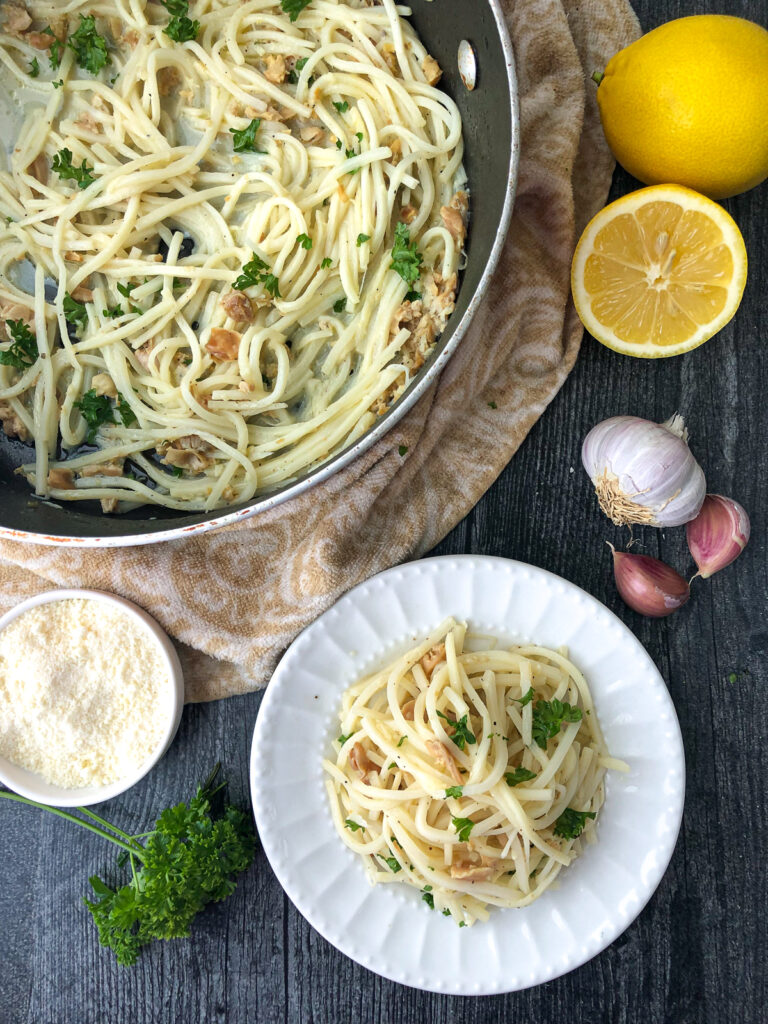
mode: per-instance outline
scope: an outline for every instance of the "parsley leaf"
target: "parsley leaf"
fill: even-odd
[[[334,101],[333,105],[339,113],[346,113],[349,109],[349,103],[346,101],[338,102]]]
[[[394,856],[386,858],[381,856],[381,858],[387,865],[393,873],[398,873],[401,869],[401,865]]]
[[[462,796],[463,792],[463,786],[453,786],[445,789],[445,798],[458,798]]]
[[[73,403],[75,407],[79,409],[88,427],[87,436],[87,442],[92,444],[100,427],[105,424],[113,424],[117,422],[114,416],[114,412],[109,397],[105,395],[98,395],[93,388],[84,393],[81,399]]]
[[[405,296],[405,301],[414,302],[420,300],[423,296],[417,291],[413,290],[409,290]]]
[[[434,897],[432,893],[432,886],[426,884],[421,891],[421,899],[427,904],[430,909],[434,910]]]
[[[52,36],[53,41],[48,51],[50,67],[55,71],[60,65],[62,52],[65,44],[55,36],[55,34],[50,25],[43,29],[41,34]]]
[[[326,269],[331,267],[332,263],[332,258],[327,257],[322,260],[320,265],[322,269]]]
[[[467,742],[471,745],[476,743],[476,738],[469,729],[468,722],[468,715],[464,714],[458,721],[449,718],[443,713],[437,710],[437,715],[442,718],[452,726],[454,731],[451,737],[453,741],[459,749],[463,751]]]
[[[345,297],[336,301],[333,306],[334,313],[341,313],[345,311],[347,302],[347,298]]]
[[[513,770],[504,774],[504,778],[508,786],[514,787],[524,782],[529,781],[535,778],[537,773],[531,771],[523,767],[518,767]]]
[[[129,299],[131,299],[131,294],[138,285],[134,283],[130,283],[126,285],[118,283],[116,287],[119,294],[129,300],[129,307],[131,313],[141,315],[144,311]],[[120,308],[119,306],[115,308]]]
[[[95,17],[91,15],[86,16],[81,14],[79,28],[68,38],[67,45],[75,52],[77,64],[94,75],[111,62],[107,48],[106,40],[97,33],[95,23]]]
[[[63,79],[58,79],[60,80],[54,81],[53,80],[52,84],[55,89],[62,88],[64,84]]]
[[[124,426],[128,427],[137,422],[137,418],[133,410],[130,405],[122,394],[118,391],[117,402],[117,410]]]
[[[520,698],[510,698],[519,703],[523,707],[530,703],[533,698],[534,694],[533,687],[530,687],[528,691]]]
[[[579,722],[582,718],[582,710],[567,703],[554,699],[550,701],[537,700],[534,705],[532,727],[532,737],[539,747],[546,750],[548,739],[552,738],[558,734],[563,723]]]
[[[188,16],[189,4],[188,0],[160,0],[172,16],[170,21],[164,30],[171,39],[178,42],[183,42],[195,40],[200,29],[200,23],[196,20],[191,20]]]
[[[109,318],[117,318],[124,315],[124,312],[121,305],[119,304],[109,309],[105,309],[101,312],[103,316]]]
[[[231,128],[229,130],[233,137],[233,148],[235,152],[246,152],[250,151],[262,154],[266,152],[257,148],[256,143],[256,135],[260,128],[261,123],[261,119],[253,119],[245,129],[239,130]]]
[[[356,244],[358,248],[367,241],[370,240],[371,236],[361,233],[357,237]]]
[[[396,227],[390,268],[396,271],[407,284],[414,284],[418,279],[423,257],[418,251],[416,243],[410,241],[410,233],[408,227],[403,222],[399,222]]]
[[[241,274],[235,281],[232,286],[236,290],[244,290],[252,286],[263,284],[265,290],[275,298],[280,298],[278,278],[270,272],[269,265],[254,252],[251,261],[243,265]]]
[[[487,403],[489,408],[493,409],[497,409],[497,404],[495,401],[491,401]]]
[[[345,827],[350,829],[351,831],[355,832],[359,830],[365,831],[365,827],[350,819],[345,819]]]
[[[87,326],[88,322],[88,318],[86,306],[76,300],[67,292],[63,302],[63,311],[68,322],[83,327]]]
[[[408,451],[408,445],[400,444],[398,448],[398,454],[403,458]]]
[[[342,747],[346,743],[348,739],[350,739],[352,734],[346,735],[342,734],[337,737],[337,740]]]
[[[566,839],[575,839],[579,837],[583,831],[587,819],[596,819],[596,812],[585,811],[581,812],[570,808],[566,808],[556,821],[554,828],[554,835]]]
[[[33,78],[38,78],[40,70],[39,62],[36,56],[29,62],[29,67],[28,74]]]
[[[39,355],[37,341],[26,322],[21,319],[17,320],[6,320],[5,323],[13,342],[8,349],[0,352],[0,365],[8,365],[20,370],[27,369],[35,363]]]
[[[290,16],[290,21],[292,22],[296,21],[299,15],[309,4],[312,0],[281,0],[281,9]]]
[[[398,748],[402,747],[403,744],[407,738],[404,734],[403,736],[401,736],[396,746]]]
[[[302,233],[297,236],[297,243],[304,249],[309,251],[312,247],[312,240],[306,233]]]
[[[52,167],[62,180],[75,180],[81,189],[85,189],[96,180],[93,176],[94,168],[88,166],[84,158],[79,168],[72,165],[72,152],[68,149],[64,148],[53,157]]]
[[[303,57],[296,61],[293,70],[289,71],[287,78],[288,82],[292,84],[298,84],[298,74],[303,70],[309,59],[309,57]],[[310,77],[309,84],[311,85],[314,79]]]
[[[470,818],[452,817],[451,821],[458,834],[459,840],[463,842],[467,841],[469,838],[475,823]]]

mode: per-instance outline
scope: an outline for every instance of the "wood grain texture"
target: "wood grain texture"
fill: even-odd
[[[768,185],[725,203],[743,230],[750,258],[750,276],[740,312],[718,338],[683,358],[646,362],[619,357],[586,337],[576,369],[501,478],[435,553],[475,552],[507,556],[545,567],[578,584],[614,609],[644,643],[667,681],[680,717],[687,758],[687,795],[683,828],[673,860],[656,894],[635,923],[602,954],[565,977],[523,993],[478,999],[433,996],[384,981],[339,954],[311,929],[286,899],[261,851],[233,897],[198,920],[191,940],[152,946],[134,969],[120,969],[97,942],[95,929],[81,903],[90,873],[113,870],[114,857],[100,840],[22,806],[0,806],[0,851],[4,868],[0,899],[0,1024],[215,1024],[370,1024],[491,1024],[562,1024],[719,1024],[726,1020],[754,1024],[765,1020],[768,992],[765,865],[768,860],[768,726],[764,708],[768,638],[767,478],[764,469],[768,448],[767,355],[768,234],[764,216]],[[605,541],[627,542],[599,513],[579,461],[580,440],[604,416],[627,412],[662,420],[676,409],[686,415],[694,450],[706,465],[710,489],[738,497],[752,514],[753,539],[737,566],[696,587],[690,604],[668,621],[645,621],[621,605],[613,587]],[[261,697],[253,695],[186,709],[177,742],[150,778],[104,808],[104,815],[137,830],[168,804],[187,797],[217,759],[226,765],[233,800],[246,803],[249,741]],[[682,531],[638,531],[639,547],[686,570],[689,564]],[[636,7],[645,29],[676,16],[706,10],[701,0],[642,0]],[[727,0],[718,10],[768,22],[767,0]],[[614,197],[636,185],[619,171]]]

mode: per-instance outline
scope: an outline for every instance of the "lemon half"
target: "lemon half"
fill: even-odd
[[[588,223],[574,254],[571,275],[572,292],[579,317],[590,334],[605,345],[624,354],[650,358],[672,356],[688,351],[705,342],[732,319],[741,301],[747,274],[747,253],[737,224],[721,206],[696,192],[678,185],[657,185],[628,194],[607,206]]]

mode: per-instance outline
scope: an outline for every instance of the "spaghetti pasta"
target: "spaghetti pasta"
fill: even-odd
[[[529,645],[496,650],[485,637],[469,642],[465,625],[449,619],[418,645],[386,667],[351,686],[343,697],[334,757],[324,761],[327,789],[335,828],[347,846],[360,855],[371,883],[403,882],[419,888],[426,904],[465,925],[488,918],[488,905],[523,908],[553,885],[560,871],[580,853],[582,840],[596,841],[595,818],[604,801],[604,778],[607,768],[626,770],[626,764],[609,757],[585,678],[564,653]]]
[[[460,115],[452,99],[435,87],[441,72],[394,0],[313,0],[309,5],[276,0],[196,0],[168,5],[150,0],[2,0],[1,74],[24,118],[7,166],[0,172],[0,417],[6,434],[35,443],[35,457],[20,468],[38,495],[66,500],[100,500],[105,511],[121,511],[146,503],[189,511],[222,508],[294,480],[357,438],[398,398],[433,346],[454,306],[467,214]]]

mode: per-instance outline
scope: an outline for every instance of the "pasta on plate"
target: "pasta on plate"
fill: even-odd
[[[465,926],[488,918],[488,907],[524,907],[542,895],[581,851],[583,841],[596,841],[596,816],[604,801],[604,777],[607,769],[628,770],[626,765],[608,755],[585,677],[563,652],[530,645],[498,649],[490,637],[467,637],[467,626],[450,618],[418,645],[386,667],[351,686],[343,696],[333,758],[325,759],[326,783],[334,824],[345,844],[360,856],[371,883],[403,882],[419,889],[425,904]]]
[[[188,511],[226,507],[296,479],[359,437],[393,404],[425,361],[454,308],[468,212],[460,115],[453,101],[437,87],[442,71],[409,25],[407,7],[369,0],[1,0],[0,92],[23,119],[0,177],[0,420],[6,435],[34,444],[34,455],[20,469],[37,494],[61,500],[99,500],[107,513],[147,503]]]

